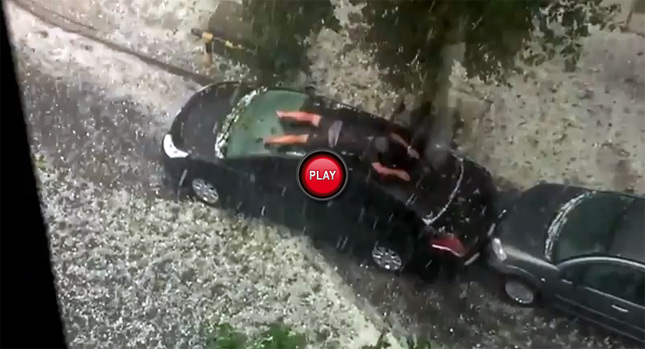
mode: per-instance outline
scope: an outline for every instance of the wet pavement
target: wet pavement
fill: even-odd
[[[166,119],[165,114],[157,115],[141,112],[146,108],[126,96],[119,98],[109,97],[101,87],[75,79],[62,83],[39,69],[37,62],[20,52],[21,65],[20,78],[40,180],[44,211],[50,230],[55,269],[68,337],[73,347],[202,347],[206,327],[221,319],[247,329],[282,319],[316,337],[321,344],[354,342],[364,344],[364,340],[378,337],[376,329],[355,305],[326,263],[309,255],[310,248],[299,238],[286,236],[276,227],[241,218],[189,201],[177,203],[161,185],[161,169],[158,164],[161,130],[151,126],[153,118]],[[315,293],[313,289],[330,291]]]
[[[173,203],[161,186],[161,170],[158,164],[160,139],[171,118],[177,96],[168,97],[165,103],[152,109],[140,100],[146,97],[107,83],[102,86],[87,82],[86,74],[100,74],[74,62],[58,63],[59,74],[55,74],[28,51],[33,48],[16,43],[21,68],[19,74],[35,153],[46,158],[46,166],[53,168],[57,178],[46,180],[59,185],[80,179],[83,189],[60,201],[46,201],[50,210],[69,212],[63,217],[69,217],[74,208],[68,205],[100,205],[99,201],[117,195],[127,202],[154,202],[148,206],[137,206],[144,215],[159,215],[157,229],[174,210],[190,216],[207,217],[206,221],[219,220],[217,210],[209,213],[189,202]],[[366,313],[376,311],[393,329],[433,339],[449,347],[523,348],[529,347],[611,348],[634,347],[633,343],[611,337],[599,329],[553,313],[548,310],[518,308],[505,303],[498,295],[494,276],[479,263],[456,282],[423,283],[412,275],[395,276],[368,268],[357,259],[321,246],[325,258],[356,296],[356,306]],[[79,346],[107,343],[133,347],[144,343],[133,338],[149,338],[146,333],[158,334],[167,331],[180,337],[187,334],[169,324],[167,329],[153,327],[186,316],[191,322],[201,315],[206,322],[212,305],[204,305],[206,297],[189,304],[201,309],[193,316],[181,315],[174,316],[162,308],[156,322],[124,332],[132,338],[112,338],[109,329],[96,336],[81,333],[86,329],[98,326],[92,318],[95,314],[90,301],[84,301],[77,316],[67,313],[71,335]],[[106,298],[111,296],[94,294],[103,314],[97,318],[115,322],[118,327],[133,314],[123,316],[124,309],[137,304],[124,301],[118,305]],[[88,250],[76,256],[103,256],[97,241],[80,244],[68,243]],[[87,223],[88,232],[114,226],[104,222],[83,222],[84,217],[66,224],[79,226]],[[179,343],[178,337],[159,336],[155,341],[157,347],[171,347]],[[169,306],[160,295],[157,303],[139,294],[138,302],[153,302],[150,308]],[[80,297],[75,289],[63,293],[71,308]],[[120,213],[110,217],[131,224],[138,219]],[[111,69],[119,69],[119,62],[110,62],[110,57],[102,56],[102,64]],[[73,275],[74,258],[63,262],[66,275]],[[77,275],[68,277],[65,286],[73,287],[75,280],[96,277]],[[273,316],[265,316],[263,308],[258,310],[258,322],[271,320]],[[186,84],[182,95],[188,95],[198,87]],[[109,247],[119,246],[119,235],[113,235]],[[144,217],[139,223],[144,230],[152,223]],[[191,347],[195,346],[195,336],[181,344]],[[120,283],[135,282],[136,278],[121,277]],[[238,234],[239,226],[227,227],[229,233]],[[141,248],[142,253],[157,253],[148,246]],[[96,193],[97,197],[77,198],[85,193]],[[297,317],[293,311],[285,311],[283,317]],[[185,292],[187,298],[192,291],[189,287],[176,292]],[[63,238],[56,247],[62,248],[68,244]],[[160,88],[155,92],[162,97],[167,90]],[[228,260],[252,258],[244,254]],[[134,244],[128,250],[136,252],[138,245]],[[173,254],[169,252],[160,258],[172,258]],[[161,278],[155,287],[164,287]],[[114,73],[106,71],[106,81]],[[210,277],[203,272],[197,279]],[[242,287],[238,285],[219,285],[223,287]],[[189,307],[181,307],[181,311],[190,311]],[[247,310],[249,316],[253,316],[253,309]],[[109,309],[121,309],[110,314]],[[146,314],[154,319],[156,314]]]
[[[306,240],[286,234],[282,228],[235,216],[191,201],[174,202],[161,186],[161,169],[158,164],[161,139],[180,106],[199,86],[82,38],[42,24],[20,11],[10,7],[18,72],[40,183],[44,211],[49,228],[59,293],[69,340],[72,347],[201,347],[205,340],[204,330],[220,320],[252,332],[264,325],[282,320],[316,339],[316,347],[341,343],[345,346],[358,347],[373,342],[379,333],[378,323],[355,306],[353,293]]]
[[[94,85],[71,86],[36,70],[27,69],[23,71],[21,84],[29,115],[29,122],[32,133],[37,139],[36,147],[49,155],[53,160],[53,165],[94,182],[107,190],[113,190],[123,187],[130,187],[148,193],[155,193],[160,172],[158,164],[160,140],[144,131],[148,116],[143,115],[131,100],[110,100]]]
[[[412,275],[397,277],[374,270],[367,270],[344,256],[337,256],[329,250],[326,255],[339,263],[339,272],[358,294],[365,298],[383,314],[390,322],[424,338],[432,339],[447,346],[456,345],[460,347],[487,348],[569,347],[574,348],[627,348],[638,347],[638,343],[616,337],[597,327],[548,309],[521,308],[508,303],[502,296],[498,277],[482,264],[474,264],[471,270],[454,282],[445,281],[425,282]]]

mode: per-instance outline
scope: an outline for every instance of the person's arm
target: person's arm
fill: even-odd
[[[374,170],[381,175],[388,176],[396,176],[406,181],[410,179],[410,178],[406,171],[401,170],[397,169],[389,168],[380,163],[378,155],[373,148],[370,148],[366,155],[366,159],[371,165]]]
[[[399,135],[395,133],[390,133],[390,138],[401,145],[405,147],[406,147],[408,155],[414,158],[419,158],[419,153]]]
[[[391,169],[382,165],[382,164],[378,162],[374,162],[371,164],[375,171],[382,175],[393,175],[394,169]]]
[[[410,147],[411,147],[401,136],[395,133],[390,133],[390,138],[401,145],[407,148]]]
[[[410,180],[410,178],[406,171],[398,169],[389,168],[385,166],[378,162],[374,162],[373,161],[372,166],[376,172],[377,171],[380,174],[386,176],[396,176],[406,181]]]

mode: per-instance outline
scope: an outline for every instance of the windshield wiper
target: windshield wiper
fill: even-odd
[[[232,127],[250,104],[254,98],[267,90],[268,88],[264,87],[255,90],[242,97],[230,113],[226,116],[223,124],[221,130],[216,137],[216,140],[214,148],[217,158],[224,158],[224,154],[226,150]]]

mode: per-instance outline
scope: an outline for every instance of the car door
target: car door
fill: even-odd
[[[273,220],[294,229],[300,230],[305,228],[308,222],[306,218],[307,208],[306,198],[299,188],[297,180],[297,169],[301,158],[295,157],[274,157],[263,160],[256,168],[256,172],[260,178],[263,194],[270,200],[269,217]]]
[[[406,252],[412,252],[407,249],[410,242],[410,238],[414,238],[414,213],[406,208],[405,202],[409,200],[409,196],[398,181],[378,178],[372,170],[366,175],[359,176],[362,187],[355,191],[358,197],[354,200],[360,207],[357,231],[353,236],[355,246],[363,250],[368,247],[370,251],[376,243],[404,248]]]
[[[331,244],[338,250],[342,252],[350,252],[366,241],[371,235],[371,230],[374,224],[374,217],[369,210],[368,205],[371,195],[367,177],[361,168],[352,166],[350,160],[348,168],[348,181],[344,190],[340,195],[333,199],[325,202],[311,202],[310,205],[318,209],[310,213],[324,217],[325,221],[320,223],[324,230],[318,232],[318,237],[326,242]],[[324,212],[319,211],[324,207]]]
[[[248,178],[238,167],[237,161],[233,161],[218,159],[206,159],[198,157],[193,157],[192,155],[185,172],[181,175],[180,182],[188,187],[192,187],[194,182],[200,180],[204,180],[216,188],[219,197],[217,205],[225,208],[236,209],[240,209],[247,200],[249,193],[245,191],[247,184]]]
[[[645,302],[644,298],[645,284],[645,274],[642,269],[633,267],[617,262],[598,262],[590,264],[586,267],[580,283],[580,292],[585,305],[594,316],[606,326],[624,334],[641,340],[645,338]]]
[[[580,291],[578,286],[587,266],[583,263],[573,261],[558,267],[558,271],[554,278],[547,278],[543,293],[543,297],[551,301],[551,304],[556,308],[579,317],[588,318],[594,316],[588,310],[579,292]]]
[[[243,213],[256,218],[260,218],[265,217],[277,223],[282,224],[281,218],[283,211],[283,207],[280,200],[282,187],[280,181],[281,177],[275,172],[278,170],[275,165],[278,160],[271,156],[252,156],[225,160],[223,161],[231,171],[235,172],[237,179],[236,198],[238,207]]]
[[[298,233],[302,233],[315,238],[325,231],[325,225],[331,221],[328,211],[328,203],[314,200],[306,196],[300,188],[297,179],[297,169],[301,160],[300,156],[259,156],[247,159],[245,166],[248,170],[252,183],[248,186],[253,188],[254,194],[249,198],[251,202],[247,205],[253,216],[265,218],[277,224],[284,225]]]
[[[302,157],[296,154],[287,156],[283,155],[256,156],[247,158],[238,167],[244,168],[250,178],[247,187],[242,189],[247,193],[253,193],[245,195],[246,199],[245,212],[253,216],[265,218],[275,223],[283,225],[316,240],[323,240],[328,244],[336,244],[342,247],[349,246],[348,232],[355,231],[348,222],[360,220],[360,204],[352,203],[352,198],[362,198],[360,193],[353,189],[358,185],[348,185],[345,192],[336,199],[328,201],[319,201],[309,198],[300,188],[297,178],[297,169]]]
[[[366,208],[375,219],[375,225],[386,230],[391,234],[399,234],[409,232],[411,225],[411,220],[414,214],[411,208],[413,206],[416,196],[408,193],[405,188],[400,185],[408,183],[399,183],[394,181],[382,182],[375,178],[368,183],[369,187],[369,193],[366,204]]]

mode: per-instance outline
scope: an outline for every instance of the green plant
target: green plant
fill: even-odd
[[[307,338],[302,334],[294,332],[291,328],[279,323],[269,325],[269,328],[259,334],[257,337],[251,338],[236,330],[229,324],[218,324],[207,334],[206,349],[301,349],[305,347],[307,343]]]
[[[620,7],[616,4],[603,5],[601,0],[514,0],[448,1],[444,0],[418,1],[385,0],[377,1],[351,0],[351,2],[364,4],[362,12],[368,27],[365,39],[369,47],[375,50],[375,57],[378,65],[387,70],[386,77],[395,85],[406,88],[413,84],[422,89],[428,88],[423,79],[433,81],[444,65],[441,51],[447,46],[459,43],[465,44],[465,52],[462,63],[470,76],[477,76],[485,81],[492,80],[505,81],[509,73],[519,69],[517,58],[527,64],[539,64],[559,54],[565,57],[566,69],[573,69],[580,55],[582,46],[579,40],[589,35],[589,26],[594,25],[613,28],[612,17]]]
[[[272,324],[269,328],[251,348],[256,349],[297,349],[304,348],[307,343],[307,338],[302,334],[296,333],[286,326],[282,324]]]
[[[310,343],[305,335],[297,332],[282,323],[276,323],[272,324],[266,329],[253,338],[249,338],[244,334],[235,329],[229,324],[224,323],[215,325],[207,331],[205,349],[304,349]],[[439,347],[426,340],[419,340],[410,338],[407,342],[407,349],[435,349]],[[365,346],[360,349],[386,349],[391,347],[386,338],[387,333],[383,332],[379,337],[374,345]]]
[[[237,331],[229,324],[218,324],[208,333],[205,347],[209,349],[244,349],[248,338],[243,334]]]

